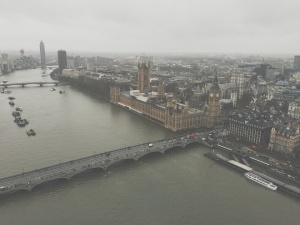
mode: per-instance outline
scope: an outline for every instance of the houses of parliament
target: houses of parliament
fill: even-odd
[[[217,75],[214,80],[211,89],[209,90],[207,103],[203,110],[196,109],[190,107],[187,101],[183,103],[179,101],[176,97],[167,97],[164,86],[162,81],[160,79],[157,92],[150,92],[151,65],[149,61],[144,60],[138,62],[137,89],[139,90],[132,90],[128,92],[121,92],[120,87],[110,87],[110,102],[147,117],[157,122],[163,126],[175,132],[184,130],[188,130],[203,127],[211,128],[214,127],[216,120],[219,114],[219,110],[220,90]]]

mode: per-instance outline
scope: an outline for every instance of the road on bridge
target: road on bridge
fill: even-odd
[[[209,132],[198,134],[198,133],[165,139],[150,143],[146,143],[98,154],[83,158],[62,163],[28,172],[5,178],[0,179],[0,194],[17,191],[22,189],[31,190],[35,186],[44,182],[62,178],[69,179],[76,174],[81,173],[87,170],[98,168],[106,169],[109,166],[117,162],[129,159],[137,160],[141,157],[152,152],[159,152],[163,153],[167,150],[174,147],[181,147],[183,148],[187,145],[193,143],[202,143],[206,144],[203,137],[207,136]]]

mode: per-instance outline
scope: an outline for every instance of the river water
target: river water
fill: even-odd
[[[144,224],[159,225],[208,224],[240,224],[273,224],[299,224],[300,201],[288,195],[267,189],[247,179],[242,175],[203,156],[209,149],[199,144],[183,149],[168,150],[164,155],[157,153],[144,157],[137,162],[127,161],[111,167],[106,171],[97,170],[89,173],[80,175],[69,181],[60,180],[38,186],[30,192],[20,192],[0,197],[0,225],[28,225],[43,224],[47,225],[120,224],[125,225]],[[56,91],[50,91],[50,87],[30,86],[32,87],[11,87],[12,94],[0,94],[0,178],[94,154],[177,135],[156,124],[73,87],[67,86],[56,87]],[[41,69],[19,71],[0,77],[0,82],[5,79],[10,82],[43,81],[51,81],[50,76],[42,77]],[[22,117],[30,121],[26,128],[19,128],[13,121],[12,113],[13,109],[8,103],[7,96],[14,96],[16,105],[23,107]],[[38,135],[28,137],[25,130],[33,128]],[[65,94],[59,94],[58,90],[65,90]]]

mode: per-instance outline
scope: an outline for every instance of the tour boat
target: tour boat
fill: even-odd
[[[245,177],[255,182],[272,190],[276,190],[277,188],[277,186],[273,184],[274,183],[268,181],[257,175],[251,172],[248,172],[243,175],[247,176]]]

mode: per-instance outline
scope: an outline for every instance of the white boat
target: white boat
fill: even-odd
[[[51,88],[50,91],[55,91],[56,89],[55,88]]]
[[[244,174],[246,177],[247,178],[268,188],[272,190],[276,190],[277,188],[277,186],[273,184],[274,183],[268,181],[257,175],[251,172],[248,172]]]

